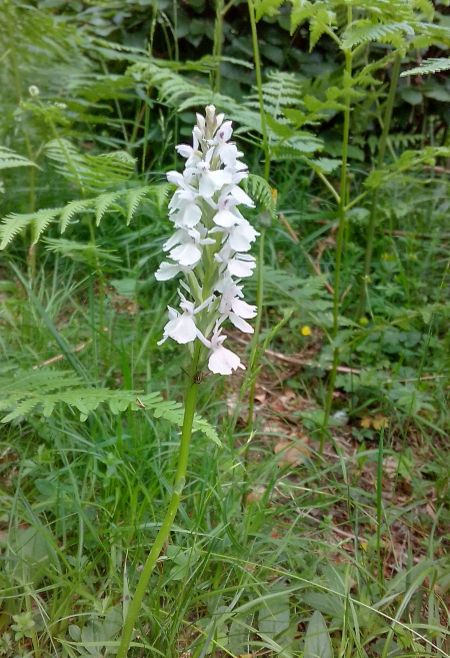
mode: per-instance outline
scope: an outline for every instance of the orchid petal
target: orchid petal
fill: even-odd
[[[209,358],[208,365],[209,369],[214,373],[224,375],[231,375],[233,371],[239,368],[245,369],[238,356],[230,350],[220,345],[219,347],[213,350]]]
[[[232,188],[231,194],[236,200],[238,204],[242,204],[250,207],[254,207],[255,205],[253,201],[247,193],[243,189],[236,185]]]
[[[187,266],[192,266],[196,265],[201,258],[202,253],[198,246],[193,242],[187,242],[189,243],[182,244],[174,248],[170,253],[170,257],[182,265]]]
[[[247,322],[235,313],[230,313],[229,318],[232,323],[236,328],[245,333],[250,333],[250,334],[254,333],[253,327]]]
[[[254,317],[257,315],[257,311],[256,306],[247,303],[239,298],[235,297],[232,301],[232,308],[234,312],[242,318],[246,318],[249,319]]]
[[[155,278],[159,281],[164,281],[169,280],[173,278],[178,275],[181,270],[178,264],[174,264],[167,262],[162,262],[159,267],[155,274]]]

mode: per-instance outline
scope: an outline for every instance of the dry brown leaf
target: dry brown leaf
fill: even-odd
[[[310,448],[307,443],[306,436],[305,440],[293,442],[294,441],[283,440],[279,441],[274,447],[275,454],[280,454],[280,465],[300,465],[310,456],[311,452]]]
[[[254,489],[247,494],[246,499],[246,503],[249,504],[254,503],[260,501],[263,497],[266,491],[266,487],[262,486],[263,485],[259,485],[255,487],[254,488]]]
[[[376,430],[381,430],[379,429],[387,428],[389,424],[389,419],[385,416],[381,414],[378,414],[374,416],[367,416],[363,417],[360,421],[360,426],[363,428],[368,429],[372,428]]]
[[[383,458],[383,470],[386,475],[391,479],[395,478],[398,473],[398,458],[395,456],[387,456]]]
[[[262,404],[266,401],[267,395],[266,391],[262,390],[258,390],[256,394],[255,395],[255,400],[261,404]]]

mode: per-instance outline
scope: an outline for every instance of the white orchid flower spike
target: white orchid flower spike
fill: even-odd
[[[175,149],[185,160],[184,172],[170,171],[167,175],[168,181],[177,187],[169,204],[169,218],[174,226],[174,234],[162,245],[169,258],[161,264],[154,276],[160,281],[167,281],[181,274],[185,279],[181,284],[188,297],[179,291],[180,301],[179,310],[168,307],[169,318],[159,344],[170,338],[180,344],[189,344],[191,351],[197,339],[207,351],[208,366],[211,372],[227,376],[243,366],[238,355],[223,346],[226,336],[223,332],[223,325],[228,321],[237,329],[246,333],[254,333],[248,321],[256,316],[256,307],[244,301],[241,279],[251,276],[256,265],[255,259],[249,252],[254,241],[259,234],[242,214],[239,206],[254,208],[254,202],[239,185],[248,175],[247,168],[241,159],[243,154],[231,139],[233,132],[232,121],[224,121],[224,114],[217,114],[214,105],[206,106],[205,116],[197,113],[197,122],[192,131],[193,139],[192,146],[181,144]]]

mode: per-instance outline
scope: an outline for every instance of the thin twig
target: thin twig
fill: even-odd
[[[264,349],[264,355],[272,357],[289,364],[300,366],[318,367],[322,369],[329,370],[331,369],[331,365],[321,365],[308,359],[304,359],[297,356],[290,356],[268,349]],[[344,373],[360,374],[363,371],[345,366],[339,366],[337,371]],[[233,334],[233,339],[237,342],[244,345],[248,345],[248,341],[244,338]]]
[[[34,365],[31,369],[35,370],[45,366],[51,365],[64,359],[66,355],[62,354],[58,354],[40,363]],[[86,346],[92,342],[92,339],[79,344],[71,351],[74,353],[78,353],[82,351]]]

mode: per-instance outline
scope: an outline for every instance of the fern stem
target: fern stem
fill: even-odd
[[[371,204],[366,246],[363,278],[361,288],[361,294],[358,312],[359,317],[363,315],[365,311],[367,302],[367,285],[371,271],[374,240],[378,206],[379,193],[379,188],[375,188],[371,196]],[[399,79],[401,60],[400,54],[397,54],[393,65],[390,86],[383,120],[382,133],[380,139],[377,160],[377,168],[381,167],[384,161],[388,137],[390,131],[394,101]]]
[[[333,360],[327,388],[323,422],[320,435],[320,455],[323,451],[325,436],[328,432],[329,419],[331,411],[337,371],[339,363],[339,348],[335,345],[339,326],[338,319],[339,315],[340,297],[341,271],[347,211],[348,178],[347,173],[348,152],[350,128],[350,119],[351,103],[350,92],[352,81],[352,54],[351,50],[345,50],[345,77],[346,91],[344,113],[342,152],[342,163],[340,185],[340,200],[338,208],[338,217],[339,221],[336,244],[336,251],[333,292],[333,322],[331,335],[333,342]],[[351,24],[351,7],[349,7],[348,23]]]
[[[259,48],[256,23],[255,8],[252,0],[248,0],[248,5],[251,28],[256,80],[257,86],[260,113],[262,134],[263,138],[263,148],[265,156],[264,171],[264,178],[268,181],[270,173],[270,152],[267,129],[266,123],[262,85],[261,62]]]
[[[184,407],[184,418],[178,456],[178,463],[172,493],[164,519],[148,555],[125,619],[121,640],[116,658],[126,658],[129,648],[135,623],[139,613],[144,596],[147,590],[149,581],[160,554],[168,538],[179,507],[185,482],[191,437],[199,384],[196,377],[201,348],[198,340],[196,345],[192,361],[191,370],[186,389]]]

